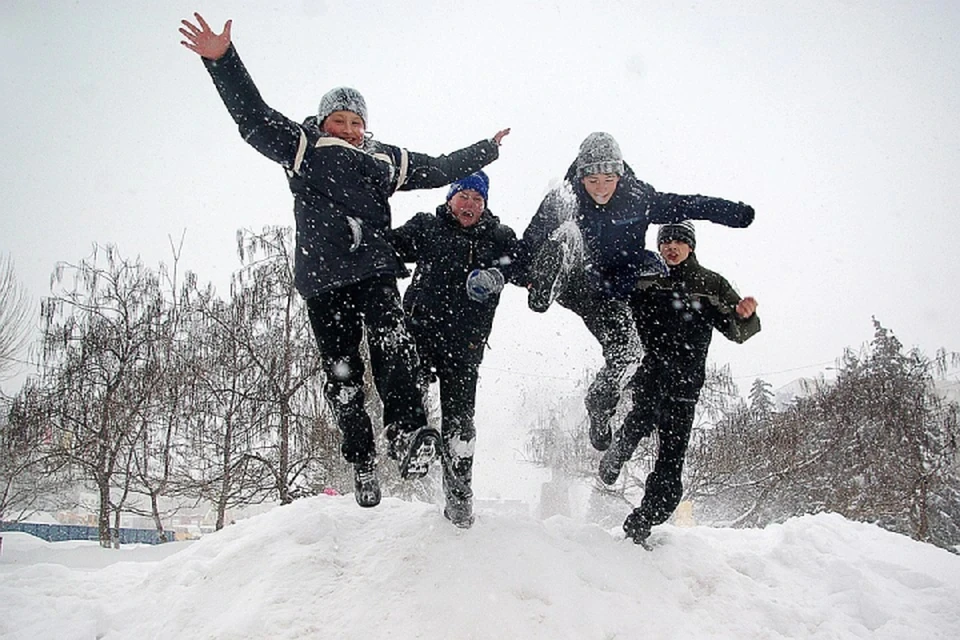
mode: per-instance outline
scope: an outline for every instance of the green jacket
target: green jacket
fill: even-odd
[[[671,268],[668,275],[640,278],[630,296],[630,304],[645,353],[642,367],[659,376],[672,387],[675,396],[696,399],[703,384],[708,350],[714,328],[734,342],[741,343],[760,331],[760,322],[756,313],[746,319],[741,319],[734,310],[741,298],[725,278],[699,264],[694,252],[684,262]]]

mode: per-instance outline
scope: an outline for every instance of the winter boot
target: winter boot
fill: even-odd
[[[623,524],[623,529],[627,538],[631,539],[634,543],[642,546],[650,550],[648,539],[651,532],[651,527],[643,517],[635,509],[625,520]]]
[[[624,452],[621,444],[622,440],[618,436],[613,444],[607,450],[601,459],[599,466],[598,473],[600,480],[607,485],[612,485],[617,481],[623,466],[632,456],[632,452]],[[621,435],[620,431],[617,435]]]
[[[528,291],[528,305],[531,310],[540,313],[545,312],[560,292],[563,267],[563,250],[561,244],[548,240],[541,248],[535,258],[530,270],[530,281]]]
[[[585,406],[589,419],[589,433],[591,445],[598,451],[606,451],[610,446],[612,434],[610,423],[615,414],[620,398],[619,382],[618,377],[613,375],[613,367],[605,366],[588,388],[585,400]]]
[[[588,412],[589,420],[589,435],[591,444],[593,448],[599,451],[607,451],[610,446],[612,438],[612,431],[610,425],[610,417],[604,413],[594,412]]]
[[[444,517],[457,527],[466,529],[471,527],[474,522],[474,518],[472,506],[473,491],[471,486],[472,482],[472,471],[469,465],[464,470],[462,462],[459,466],[449,455],[444,455],[443,460],[443,487],[445,499]]]
[[[411,431],[404,431],[396,429],[390,444],[389,455],[398,462],[400,476],[404,479],[414,479],[426,476],[429,470],[430,465],[437,456],[440,444],[440,435],[435,429],[428,427],[422,427]]]
[[[443,513],[444,517],[448,520],[455,526],[459,528],[466,529],[471,528],[475,520],[472,509],[472,498],[462,499],[452,499],[448,497],[446,503]]]
[[[358,504],[362,507],[375,507],[381,502],[381,492],[376,472],[376,462],[374,457],[368,460],[354,465],[355,483],[355,498]]]

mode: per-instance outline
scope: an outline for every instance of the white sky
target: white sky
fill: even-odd
[[[698,225],[700,261],[759,299],[764,331],[742,347],[714,340],[713,361],[731,363],[743,389],[759,374],[776,385],[821,372],[847,348],[870,340],[874,314],[909,347],[960,349],[955,323],[960,304],[950,285],[960,268],[955,207],[960,198],[960,50],[960,4],[846,1],[792,2],[492,2],[282,1],[126,3],[7,0],[0,4],[0,208],[0,251],[14,256],[20,277],[36,300],[47,293],[55,262],[81,260],[98,243],[117,243],[124,254],[152,264],[170,259],[169,239],[186,231],[183,264],[224,289],[235,258],[235,230],[294,222],[283,172],[243,144],[197,57],[179,45],[178,21],[198,9],[216,26],[233,17],[235,43],[268,103],[293,118],[307,116],[328,88],[347,83],[365,94],[377,138],[436,155],[513,126],[491,174],[490,208],[520,234],[548,188],[564,173],[585,135],[599,129],[613,133],[638,176],[663,191],[720,196],[753,204],[758,220],[746,231]],[[650,555],[618,540],[617,531],[561,517],[543,523],[482,512],[476,528],[462,533],[444,523],[434,507],[386,500],[378,510],[359,510],[351,498],[319,498],[294,503],[194,544],[165,562],[107,563],[99,549],[52,547],[5,535],[0,561],[0,636],[19,637],[301,637],[336,628],[414,637],[419,604],[428,611],[424,637],[540,637],[949,637],[960,626],[958,557],[870,527],[823,515],[760,531],[662,528],[663,546]],[[527,311],[523,291],[507,288],[481,374],[476,490],[481,497],[519,498],[533,504],[542,473],[516,461],[530,422],[559,398],[582,396],[581,377],[599,366],[599,349],[573,314],[556,307],[542,317]],[[396,224],[441,202],[444,190],[394,196]]]
[[[111,640],[154,638],[280,639],[285,638],[565,639],[622,638],[763,640],[777,638],[902,640],[955,638],[960,622],[960,556],[836,515],[807,516],[757,531],[663,525],[652,536],[658,547],[649,552],[623,539],[618,530],[559,515],[544,521],[482,509],[475,527],[465,532],[446,524],[435,505],[387,499],[376,509],[359,509],[350,496],[304,499],[238,523],[196,542],[107,550],[86,542],[47,543],[26,534],[4,533],[0,562],[0,636],[6,639]]]
[[[744,230],[698,224],[701,263],[726,275],[742,294],[759,298],[763,332],[742,346],[715,338],[711,359],[731,365],[743,392],[758,374],[777,386],[823,372],[848,348],[870,340],[874,314],[910,348],[960,350],[955,324],[960,305],[949,284],[960,270],[960,237],[953,212],[960,199],[960,43],[960,5],[950,2],[659,2],[512,2],[263,1],[134,3],[7,1],[0,4],[0,149],[0,252],[10,253],[36,302],[47,293],[55,263],[89,256],[93,243],[117,243],[124,255],[153,264],[171,259],[170,240],[186,233],[182,264],[223,290],[236,265],[236,229],[293,224],[292,201],[282,171],[243,143],[196,55],[179,45],[178,22],[198,9],[218,28],[232,17],[234,40],[267,102],[295,119],[313,112],[322,93],[339,84],[355,85],[368,99],[371,131],[384,140],[438,155],[512,126],[500,159],[491,166],[490,208],[521,234],[546,191],[564,174],[584,136],[597,129],[612,132],[638,175],[663,191],[707,194],[748,202],[758,210],[755,224]],[[534,499],[540,473],[516,463],[530,424],[561,399],[583,397],[583,381],[600,367],[600,349],[575,315],[556,306],[543,316],[528,311],[523,290],[506,288],[482,370],[478,406],[478,495]],[[395,224],[442,202],[443,189],[394,196]],[[568,420],[583,419],[581,402],[572,402]]]
[[[687,2],[489,2],[396,3],[381,1],[187,2],[143,3],[6,1],[0,7],[1,84],[0,251],[13,254],[19,275],[36,299],[48,293],[53,264],[89,256],[93,242],[118,244],[123,254],[154,264],[171,258],[169,238],[186,233],[183,263],[223,289],[235,266],[235,231],[292,222],[292,202],[281,170],[243,144],[197,57],[179,45],[178,22],[197,8],[217,27],[234,18],[234,40],[268,103],[294,118],[312,113],[321,94],[337,84],[354,85],[368,98],[371,130],[381,139],[429,153],[447,152],[511,125],[501,159],[491,166],[491,209],[521,233],[548,187],[564,173],[582,139],[594,129],[613,132],[638,175],[663,191],[707,194],[748,202],[757,209],[757,221],[747,230],[698,225],[701,263],[726,275],[742,293],[758,297],[764,332],[742,347],[715,340],[712,359],[731,363],[743,388],[759,374],[778,386],[800,376],[821,373],[849,346],[858,347],[871,338],[874,314],[910,348],[960,350],[955,324],[960,305],[949,284],[960,266],[954,210],[959,199],[960,113],[960,5],[950,2]],[[539,317],[525,309],[522,290],[509,288],[491,341],[495,351],[509,352],[495,364],[522,374],[596,368],[600,353],[573,314],[559,308]],[[396,224],[443,201],[443,189],[393,197]]]

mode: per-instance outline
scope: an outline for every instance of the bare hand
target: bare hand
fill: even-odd
[[[194,13],[199,27],[186,20],[181,20],[182,26],[178,31],[188,40],[180,41],[182,45],[207,59],[214,60],[218,59],[225,54],[231,43],[231,32],[232,20],[226,20],[222,34],[214,33],[204,19],[199,13]]]
[[[499,146],[502,144],[502,140],[505,136],[509,134],[511,130],[510,128],[506,128],[497,132],[491,139]]]
[[[738,303],[735,309],[738,316],[743,319],[746,319],[750,317],[754,314],[758,304],[755,298],[751,297],[746,297]]]

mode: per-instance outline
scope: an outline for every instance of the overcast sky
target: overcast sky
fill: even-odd
[[[698,254],[703,264],[726,275],[740,292],[758,298],[763,332],[741,347],[715,337],[712,361],[730,362],[742,388],[760,375],[777,385],[822,372],[848,347],[858,347],[871,338],[873,314],[910,348],[960,350],[956,327],[960,298],[953,290],[960,265],[956,210],[960,197],[960,50],[960,6],[952,2],[847,1],[789,2],[514,2],[265,1],[132,3],[5,0],[0,6],[1,112],[0,251],[13,256],[20,277],[38,305],[57,261],[78,261],[90,254],[93,243],[116,243],[123,254],[153,264],[171,258],[169,238],[185,235],[183,264],[223,290],[236,266],[236,229],[293,224],[292,203],[282,171],[243,143],[196,55],[180,46],[179,21],[198,9],[218,29],[232,17],[234,42],[269,105],[298,120],[315,110],[319,97],[333,85],[352,84],[365,95],[370,113],[369,129],[382,140],[434,155],[459,148],[510,125],[500,160],[491,166],[490,208],[521,234],[549,186],[562,176],[586,134],[600,129],[614,134],[637,175],[662,191],[711,195],[747,202],[757,209],[756,223],[744,231],[698,224]],[[510,287],[502,303],[485,366],[485,383],[536,394],[570,382],[599,364],[599,349],[573,314],[557,307],[542,317],[526,310],[524,292]],[[395,224],[441,203],[444,190],[394,196]]]

